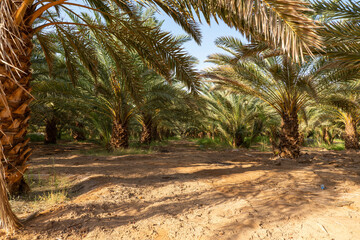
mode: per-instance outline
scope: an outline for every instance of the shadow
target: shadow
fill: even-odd
[[[51,238],[55,236],[65,239],[75,235],[80,238],[98,229],[104,231],[113,232],[117,229],[124,230],[149,227],[149,232],[158,229],[158,221],[163,221],[165,227],[167,219],[172,219],[172,227],[179,231],[184,228],[182,221],[202,228],[205,239],[240,239],[241,234],[259,228],[264,224],[280,222],[326,211],[327,208],[335,206],[339,201],[339,197],[351,184],[356,187],[360,182],[360,157],[357,153],[335,152],[312,152],[313,160],[311,164],[299,164],[293,161],[286,161],[277,167],[269,159],[272,154],[253,151],[199,151],[192,145],[188,146],[186,142],[178,145],[174,144],[169,146],[170,152],[130,156],[90,156],[72,155],[70,149],[67,155],[62,154],[51,156],[52,160],[38,152],[32,160],[33,171],[48,172],[78,177],[68,192],[72,202],[59,206],[55,206],[39,215],[26,226],[24,230]],[[321,184],[325,186],[325,190],[320,189]]]

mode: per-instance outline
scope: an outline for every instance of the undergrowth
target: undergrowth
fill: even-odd
[[[154,152],[152,149],[144,149],[129,147],[131,148],[125,149],[121,149],[112,151],[108,151],[107,149],[102,148],[86,150],[80,150],[75,153],[76,154],[77,153],[81,155],[101,156],[116,156],[127,155],[146,154],[150,154]]]
[[[113,151],[110,151],[103,146],[98,148],[77,151],[77,153],[82,155],[101,156],[117,156],[128,155],[147,154],[151,154],[157,152],[159,148],[168,146],[171,140],[172,141],[176,141],[181,139],[177,137],[172,137],[174,138],[169,138],[165,140],[159,141],[154,141],[149,144],[142,144],[138,141],[130,141],[129,146],[129,148],[125,149],[117,149]]]
[[[199,147],[200,150],[205,150],[209,149],[218,150],[222,149],[231,148],[231,146],[223,141],[222,140],[222,139],[215,137],[214,139],[206,137],[207,138],[198,138],[190,139],[190,141],[192,141],[196,143]]]
[[[24,214],[43,210],[47,208],[57,204],[62,203],[68,200],[68,190],[71,185],[71,181],[67,178],[60,175],[56,172],[53,166],[50,171],[46,174],[42,173],[29,169],[24,175],[24,179],[28,184],[31,190],[28,194],[24,194],[19,196],[10,196],[10,202],[15,212]],[[52,159],[54,167],[54,160]]]
[[[316,147],[323,148],[329,150],[340,151],[345,150],[345,145],[343,140],[339,139],[335,139],[333,143],[331,144],[327,144],[321,141],[314,141],[313,143],[305,145],[308,147]]]

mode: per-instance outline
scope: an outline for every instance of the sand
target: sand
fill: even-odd
[[[201,149],[193,143],[184,140],[172,142],[160,152],[146,155],[116,156],[83,156],[76,151],[83,145],[49,146],[37,145],[34,155],[30,163],[33,171],[40,172],[45,176],[55,171],[63,177],[70,179],[72,184],[68,190],[70,200],[43,210],[25,224],[25,228],[16,232],[10,239],[145,239],[164,240],[211,239],[360,239],[360,153],[341,151],[319,151],[319,149],[306,149],[312,162],[300,163],[293,160],[283,160],[280,165],[271,159],[271,153],[261,152],[243,149],[237,150],[216,151]],[[31,213],[19,215],[25,217]]]

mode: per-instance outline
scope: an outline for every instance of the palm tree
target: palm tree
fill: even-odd
[[[235,94],[229,94],[222,92],[210,91],[212,92],[205,92],[204,98],[207,103],[207,110],[203,117],[209,121],[209,125],[213,126],[213,131],[219,132],[222,137],[230,146],[237,147],[244,146],[249,147],[252,141],[265,130],[266,120],[269,121],[271,116],[266,117],[266,106],[256,98]],[[249,141],[245,141],[247,136]]]
[[[97,90],[98,94],[96,98],[96,106],[102,111],[110,116],[112,120],[112,131],[110,141],[110,145],[111,149],[128,148],[129,144],[129,131],[128,129],[130,120],[133,116],[135,107],[131,100],[131,97],[124,84],[122,80],[115,77],[115,75],[111,75],[109,81],[110,79],[110,86],[107,84],[97,85]]]
[[[57,142],[58,134],[58,126],[63,120],[65,116],[63,113],[64,106],[64,101],[53,101],[56,96],[56,92],[48,89],[48,85],[57,85],[67,79],[67,74],[65,70],[65,63],[58,60],[54,61],[54,69],[51,77],[47,67],[45,57],[42,52],[39,44],[35,44],[32,59],[33,78],[32,83],[33,96],[37,99],[29,105],[33,116],[30,120],[30,125],[43,126],[45,123],[45,135],[44,144],[54,144]]]
[[[322,67],[326,62],[323,58],[307,59],[307,62],[302,64],[292,62],[290,58],[286,56],[277,56],[265,58],[263,56],[271,56],[271,52],[258,53],[253,51],[253,46],[244,46],[238,39],[225,37],[217,39],[217,44],[232,55],[220,54],[215,54],[210,56],[208,61],[219,65],[210,71],[204,76],[211,78],[221,87],[246,94],[254,96],[261,99],[274,109],[280,116],[282,120],[280,134],[279,156],[284,157],[298,158],[300,154],[300,140],[298,118],[298,113],[310,104],[313,98],[320,99],[323,92],[332,84],[338,81],[345,81],[353,78],[354,74],[346,74],[342,71],[337,69],[331,69],[325,70]]]
[[[187,118],[183,116],[190,109],[197,109],[196,100],[196,96],[184,90],[184,86],[175,79],[170,84],[165,81],[165,79],[153,71],[140,64],[137,64],[140,71],[139,79],[142,79],[142,85],[141,94],[138,94],[134,102],[136,109],[136,119],[140,124],[142,129],[141,131],[140,142],[148,144],[155,140],[160,140],[157,131],[160,124],[166,122],[171,122],[168,127],[174,126],[176,122],[186,122]]]
[[[344,126],[344,134],[345,148],[358,150],[360,146],[359,143],[359,138],[357,130],[357,126],[360,121],[360,108],[359,87],[358,78],[357,81],[348,82],[334,86],[332,92],[328,94],[326,98],[324,98],[325,110],[328,115],[335,121],[340,121]]]
[[[152,67],[169,76],[166,66],[174,67],[178,76],[183,79],[195,76],[189,67],[176,60],[182,53],[166,44],[167,40],[167,34],[160,34],[158,29],[148,29],[140,25],[136,18],[137,14],[133,14],[133,8],[132,1],[108,1],[88,0],[88,5],[82,5],[76,2],[70,2],[65,0],[53,1],[27,0],[20,1],[8,0],[0,0],[0,68],[1,118],[2,134],[1,138],[2,152],[2,161],[4,165],[7,183],[11,193],[24,191],[26,184],[22,177],[27,167],[26,163],[31,153],[25,134],[30,116],[28,104],[33,100],[30,94],[31,66],[30,60],[33,47],[32,38],[37,36],[51,66],[52,55],[49,46],[51,42],[47,32],[41,32],[45,27],[54,26],[63,43],[67,39],[71,44],[73,48],[66,48],[67,61],[70,71],[74,71],[70,65],[76,51],[86,66],[96,75],[95,66],[91,64],[91,56],[84,57],[88,49],[83,47],[79,47],[79,37],[70,33],[64,25],[91,26],[93,31],[104,34],[103,37],[113,38],[114,36],[122,40],[125,45],[134,48],[143,59],[148,59]],[[302,55],[302,51],[307,50],[312,47],[320,47],[320,41],[315,31],[315,24],[304,14],[309,11],[302,2],[290,1],[252,1],[240,2],[232,0],[221,2],[215,0],[203,1],[190,0],[186,1],[165,1],[149,0],[144,3],[156,5],[181,24],[183,28],[199,42],[199,32],[192,20],[192,8],[196,10],[197,14],[203,13],[209,23],[211,16],[223,18],[229,25],[234,26],[246,35],[268,40],[276,47],[280,47],[296,58]],[[103,17],[108,23],[107,27],[97,26],[83,15],[76,13],[70,6],[83,7],[101,13]],[[108,14],[112,11],[114,7],[121,9],[123,14],[127,15],[132,21],[117,20]],[[65,11],[72,16],[72,22],[64,22],[56,18]],[[50,12],[50,8],[57,8],[55,13]]]
[[[172,69],[176,69],[175,73],[181,80],[190,84],[196,78],[196,74],[191,64],[189,65],[182,49],[175,48],[167,33],[163,33],[157,28],[142,26],[136,16],[137,12],[133,10],[131,18],[122,14],[118,11],[110,11],[114,16],[104,25],[99,18],[96,22],[87,16],[74,15],[83,21],[74,20],[75,28],[71,28],[58,24],[55,28],[56,32],[41,32],[42,27],[52,24],[39,25],[42,19],[35,21],[44,10],[54,4],[49,4],[42,8],[37,7],[43,3],[40,2],[31,8],[27,5],[34,1],[24,1],[21,7],[17,8],[17,4],[7,0],[0,3],[2,15],[0,25],[8,28],[8,32],[2,32],[1,53],[2,102],[3,106],[1,118],[3,134],[1,142],[3,146],[4,154],[8,160],[4,162],[7,184],[11,193],[23,192],[27,188],[22,176],[27,167],[26,162],[31,153],[31,149],[27,146],[28,141],[25,137],[27,127],[30,116],[28,105],[32,100],[29,83],[31,78],[30,63],[31,50],[33,49],[32,36],[34,34],[45,54],[51,68],[54,56],[53,49],[56,44],[52,42],[50,38],[56,36],[59,40],[64,52],[68,70],[74,81],[77,73],[72,63],[76,61],[76,55],[95,78],[98,74],[94,54],[95,50],[88,45],[89,38],[84,38],[85,35],[90,33],[99,38],[117,41],[134,50],[155,69],[167,78],[171,78],[173,73]],[[126,52],[119,50],[116,55],[118,65],[123,67],[117,69],[130,80],[132,70],[128,68]],[[15,11],[19,19],[7,14]],[[44,16],[55,20],[52,13]],[[91,30],[84,31],[87,24]],[[131,28],[132,32],[131,37],[128,33]],[[34,23],[36,28],[31,29]],[[110,49],[110,43],[106,46]],[[67,8],[65,3],[63,7]]]
[[[333,144],[336,137],[340,136],[341,130],[338,122],[334,116],[333,108],[327,104],[320,105],[316,104],[318,105],[310,106],[307,110],[303,115],[303,120],[300,126],[300,131],[304,134],[304,138],[306,138],[310,141],[306,143],[308,144],[312,141],[308,139],[312,138],[315,142],[316,139],[318,146],[322,143],[329,145]]]
[[[135,102],[136,107],[137,111],[137,119],[141,126],[142,130],[141,129],[140,143],[150,144],[153,140],[158,140],[157,131],[157,127],[161,121],[165,116],[163,115],[169,114],[169,107],[176,101],[179,96],[180,89],[176,89],[176,86],[167,84],[162,77],[148,70],[143,76],[144,86],[142,93],[139,100]]]

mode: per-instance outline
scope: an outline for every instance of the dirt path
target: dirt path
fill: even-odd
[[[311,164],[300,164],[288,161],[278,166],[269,161],[270,153],[243,150],[237,151],[202,151],[195,144],[184,141],[176,141],[156,154],[124,156],[88,156],[73,154],[77,149],[92,148],[92,145],[71,145],[58,148],[56,153],[52,147],[38,146],[31,163],[33,171],[49,174],[54,171],[71,180],[73,185],[69,191],[70,200],[41,212],[38,216],[27,223],[25,228],[14,235],[15,239],[152,239],[160,240],[173,239],[179,240],[184,239],[360,239],[360,153],[332,152],[310,152],[315,157]],[[326,190],[321,190],[321,185],[325,186]]]

